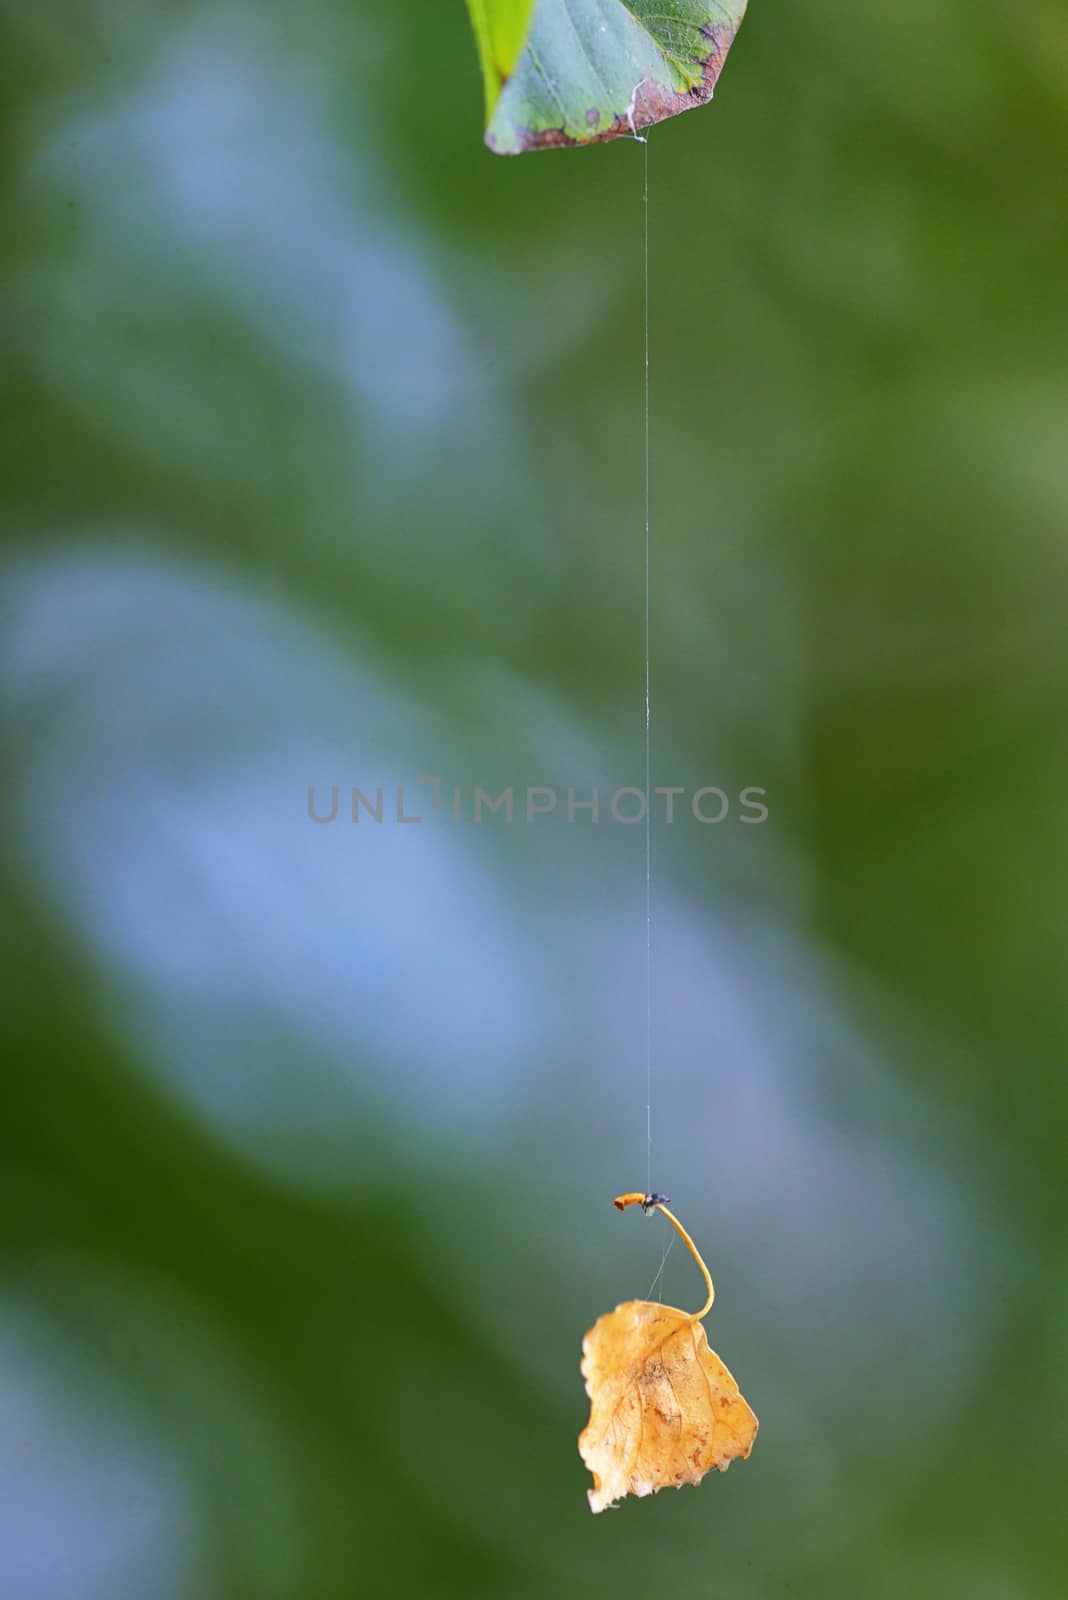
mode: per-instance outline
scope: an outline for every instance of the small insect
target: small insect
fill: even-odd
[[[622,1211],[631,1205],[636,1203],[640,1205],[643,1213],[647,1215],[658,1206],[670,1204],[669,1197],[664,1194],[656,1192],[647,1194],[643,1194],[639,1192],[630,1192],[616,1198],[613,1202],[616,1208]]]

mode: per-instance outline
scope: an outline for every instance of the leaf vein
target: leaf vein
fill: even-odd
[[[582,38],[572,14],[570,0],[563,0],[563,10],[574,34],[580,51],[589,65],[592,72],[604,91],[610,106],[612,99],[612,93],[597,67]]]

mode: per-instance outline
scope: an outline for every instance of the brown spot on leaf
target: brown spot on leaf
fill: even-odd
[[[586,124],[592,127],[596,125],[600,119],[599,107],[593,106],[586,111]]]

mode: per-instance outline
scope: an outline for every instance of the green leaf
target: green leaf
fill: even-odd
[[[480,54],[486,99],[486,117],[490,119],[503,87],[514,71],[528,31],[536,0],[468,0],[468,6]]]
[[[555,0],[536,0],[532,22],[510,69],[499,71],[490,83],[485,44],[482,48],[488,111],[487,145],[501,155],[563,145],[584,145],[630,134],[710,99],[728,51],[744,15],[746,0]],[[521,10],[513,0],[469,0],[473,13],[505,19]],[[519,33],[517,24],[508,36],[513,45]]]

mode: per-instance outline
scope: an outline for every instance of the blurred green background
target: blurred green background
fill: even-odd
[[[654,771],[658,784],[767,789],[767,824],[654,827],[653,1176],[705,1249],[719,1292],[707,1331],[762,1420],[753,1459],[702,1485],[591,1517],[575,1438],[587,1415],[577,1359],[594,1317],[649,1288],[667,1225],[611,1212],[612,1193],[646,1183],[643,830],[612,824],[347,823],[345,792],[440,777],[448,788],[642,784],[641,150],[630,143],[502,161],[482,149],[480,75],[462,4],[3,3],[3,639],[3,1278],[0,1290],[0,1593],[4,1600],[317,1600],[368,1593],[546,1600],[626,1595],[1033,1600],[1065,1592],[1065,800],[1068,18],[1060,5],[754,0],[713,105],[653,130],[650,157]],[[697,1277],[680,1249],[666,1261],[665,1298],[695,1306]],[[312,826],[305,791],[343,790],[338,822]]]

